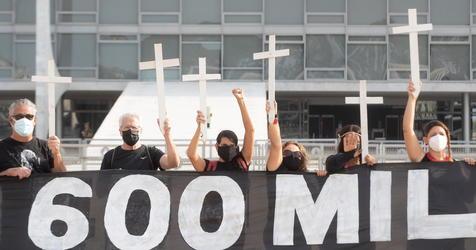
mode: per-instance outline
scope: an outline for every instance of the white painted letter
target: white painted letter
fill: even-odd
[[[276,198],[273,241],[274,245],[293,245],[294,231],[294,223],[295,213],[298,216],[307,244],[322,244],[326,234],[334,216],[337,212],[337,243],[359,243],[359,211],[358,188],[358,175],[336,174],[330,175],[322,189],[315,203],[314,202],[303,175],[286,175],[282,174],[276,176]]]
[[[160,244],[167,232],[169,224],[170,208],[170,193],[166,186],[158,179],[149,175],[130,175],[121,179],[114,185],[109,194],[105,210],[104,221],[105,228],[109,238],[116,247],[122,249],[150,249],[155,247]],[[150,217],[148,226],[143,235],[139,236],[131,235],[128,231],[126,225],[126,210],[130,196],[134,190],[143,190],[148,194],[150,201]]]
[[[390,171],[371,171],[370,200],[370,237],[371,241],[391,241],[391,193],[392,175]]]
[[[76,246],[85,240],[89,232],[89,224],[87,218],[77,209],[63,205],[53,205],[53,199],[60,194],[70,194],[76,197],[92,197],[92,191],[90,186],[80,179],[71,177],[60,177],[52,180],[42,187],[39,191],[34,201],[29,215],[28,226],[28,235],[36,246],[43,249],[68,249]],[[52,222],[57,220],[62,221],[67,224],[67,230],[65,234],[59,237],[54,235],[51,230],[51,226]]]
[[[243,227],[245,216],[245,208],[243,192],[236,182],[230,178],[225,176],[202,176],[195,179],[187,186],[182,195],[180,202],[178,217],[179,227],[183,237],[190,247],[197,249],[224,249],[230,247],[237,241],[241,234]],[[222,222],[218,230],[212,233],[205,232],[202,228],[200,222],[200,216],[204,200],[207,194],[213,191],[217,192],[221,196],[223,203],[223,217]]]
[[[429,179],[428,170],[410,170],[408,173],[408,194],[407,201],[408,205],[407,209],[408,239],[445,239],[469,237],[476,237],[476,213],[461,214],[429,215],[429,205],[428,190]]]

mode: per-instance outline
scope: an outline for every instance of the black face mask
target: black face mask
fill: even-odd
[[[131,129],[130,129],[126,131],[122,131],[122,136],[123,140],[126,144],[130,146],[134,146],[139,140],[139,134],[134,134]]]
[[[282,165],[289,170],[293,171],[297,171],[301,165],[302,163],[302,159],[293,155],[289,155],[291,156],[287,156],[283,157]]]
[[[218,146],[217,148],[218,154],[222,160],[223,159],[226,162],[228,162],[232,160],[237,156],[239,152],[239,148],[238,146],[230,145],[226,145],[222,146]]]

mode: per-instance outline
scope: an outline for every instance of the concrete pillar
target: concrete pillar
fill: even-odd
[[[469,93],[464,93],[463,96],[463,137],[466,143],[470,142],[471,138],[471,108],[470,97]]]

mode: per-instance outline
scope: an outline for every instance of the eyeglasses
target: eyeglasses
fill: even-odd
[[[283,151],[283,155],[284,157],[293,156],[294,158],[298,158],[301,159],[302,157],[302,153],[299,151],[295,151],[285,150]]]
[[[132,133],[134,134],[138,134],[140,131],[140,127],[124,127],[126,128],[122,128],[121,131],[123,131],[123,132],[131,130]]]
[[[19,120],[25,118],[29,119],[27,120],[32,120],[34,119],[34,115],[30,114],[17,114],[12,116],[15,120]]]

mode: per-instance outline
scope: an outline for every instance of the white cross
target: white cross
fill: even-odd
[[[418,32],[428,31],[432,30],[432,24],[425,24],[417,25],[417,13],[416,9],[408,9],[408,15],[409,25],[407,26],[396,27],[392,28],[392,33],[395,34],[409,33],[410,62],[411,68],[411,78],[415,86],[415,95],[418,96],[421,90],[422,83],[420,79],[419,59],[418,36]]]
[[[268,115],[268,123],[272,123],[276,115],[276,111],[274,103],[275,103],[275,62],[277,57],[281,57],[288,56],[290,53],[289,49],[277,50],[276,49],[275,39],[275,35],[269,35],[269,51],[261,52],[253,54],[253,59],[256,60],[264,59],[268,59],[268,100],[270,109]]]
[[[160,125],[161,129],[164,129],[164,122],[166,118],[166,104],[165,95],[164,72],[164,68],[179,66],[179,58],[163,60],[163,55],[162,44],[154,44],[155,61],[140,62],[139,66],[140,70],[144,70],[155,69],[156,77],[156,82],[158,94],[158,103],[159,117]]]
[[[205,116],[207,120],[208,125],[208,120],[207,103],[207,99],[206,80],[221,80],[221,74],[206,74],[206,57],[199,57],[199,74],[182,75],[183,81],[199,81],[200,97],[200,110]],[[206,141],[206,126],[201,125],[202,136],[202,140]]]
[[[365,158],[368,154],[368,121],[367,104],[383,104],[383,97],[367,97],[367,90],[366,81],[360,81],[359,91],[361,96],[357,97],[345,97],[345,104],[360,104],[360,117],[361,137],[362,163],[365,163]]]
[[[72,83],[72,77],[60,77],[56,76],[56,68],[54,60],[48,60],[48,76],[40,76],[36,75],[32,76],[32,82],[43,83],[47,83],[47,87],[48,91],[47,93],[48,103],[48,114],[49,136],[55,135],[56,131],[55,123],[56,115],[55,110],[56,106],[55,89],[55,83]]]

